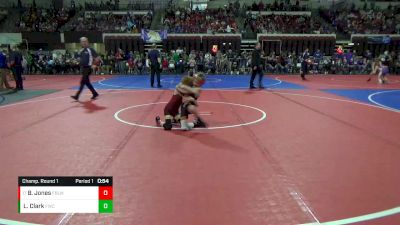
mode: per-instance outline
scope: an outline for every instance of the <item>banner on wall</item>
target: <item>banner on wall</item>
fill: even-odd
[[[391,42],[391,37],[389,36],[375,36],[371,37],[368,37],[367,39],[369,44],[390,44]]]
[[[146,29],[142,29],[141,34],[141,38],[147,43],[153,43],[160,42],[163,40],[167,39],[167,32],[166,30],[154,31]]]

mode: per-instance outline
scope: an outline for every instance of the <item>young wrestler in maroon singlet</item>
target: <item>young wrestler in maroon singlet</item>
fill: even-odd
[[[203,74],[196,74],[192,77],[188,76],[183,77],[180,83],[176,87],[173,95],[170,100],[164,108],[164,116],[165,120],[163,123],[158,115],[156,118],[156,121],[159,126],[163,126],[165,130],[172,130],[172,123],[180,119],[179,111],[181,106],[183,102],[183,96],[191,96],[197,99],[200,93],[200,88],[205,82],[205,78]],[[198,124],[198,126],[202,126],[204,124]]]

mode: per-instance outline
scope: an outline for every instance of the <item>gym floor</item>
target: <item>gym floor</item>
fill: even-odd
[[[154,118],[158,115],[162,116],[164,104],[171,98],[173,87],[181,80],[179,75],[162,77],[163,89],[150,89],[148,76],[92,76],[92,81],[101,94],[98,100],[90,101],[91,94],[86,89],[79,103],[69,98],[75,91],[81,76],[51,76],[27,75],[25,82],[25,91],[14,93],[0,93],[1,130],[0,185],[0,224],[7,220],[40,224],[61,225],[104,224],[133,225],[263,225],[327,224],[400,225],[400,77],[389,76],[389,84],[380,85],[375,78],[369,83],[366,76],[317,75],[308,77],[309,81],[301,81],[298,76],[281,75],[264,77],[265,90],[247,90],[249,76],[210,75],[199,100],[200,110],[210,127],[186,132],[177,130],[165,131],[155,126]],[[114,214],[17,214],[17,176],[114,176]]]

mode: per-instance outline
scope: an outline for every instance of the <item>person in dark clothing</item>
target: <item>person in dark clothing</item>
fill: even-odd
[[[306,74],[308,74],[308,67],[310,55],[309,50],[310,49],[306,48],[302,55],[301,70],[301,76],[302,80],[308,80],[305,77]]]
[[[4,89],[3,88],[3,86],[7,89],[12,89],[12,88],[9,84],[7,79],[7,75],[9,70],[8,69],[8,64],[7,57],[5,53],[0,47],[0,90]]]
[[[81,39],[80,37],[80,43],[82,48],[79,53],[80,64],[80,68],[82,73],[82,78],[81,80],[79,89],[76,95],[71,96],[74,100],[78,100],[81,93],[85,85],[87,86],[92,93],[92,100],[96,99],[99,95],[94,88],[91,83],[89,78],[93,71],[96,67],[97,64],[100,60],[100,58],[95,50],[89,46],[89,42],[87,38],[86,37],[82,37]]]
[[[23,90],[23,82],[22,75],[23,69],[22,64],[23,58],[21,53],[16,46],[11,53],[9,59],[10,68],[12,69],[14,76],[14,77],[16,84],[16,90]]]
[[[158,86],[156,87],[160,88],[162,87],[161,84],[160,77],[161,67],[161,63],[160,52],[156,49],[156,45],[154,43],[153,46],[152,50],[149,51],[148,56],[150,64],[151,74],[151,87],[154,87],[154,76],[157,75],[157,80]]]
[[[254,50],[253,49],[251,63],[252,69],[252,73],[250,81],[250,89],[255,89],[254,82],[254,80],[257,74],[258,74],[259,82],[259,88],[262,89],[264,88],[263,83],[263,62],[261,48],[261,44],[259,43],[257,43]]]

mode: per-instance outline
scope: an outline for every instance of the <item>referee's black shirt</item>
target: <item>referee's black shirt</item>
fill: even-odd
[[[258,67],[262,65],[261,53],[261,49],[254,49],[252,53],[252,64],[251,62],[252,67],[256,66]]]
[[[9,58],[9,62],[13,62],[15,64],[12,66],[18,67],[22,67],[22,63],[23,59],[22,54],[18,51],[12,51]]]
[[[83,67],[91,67],[93,64],[94,59],[98,57],[98,55],[96,51],[92,48],[82,48],[79,53],[80,57],[80,66]]]

